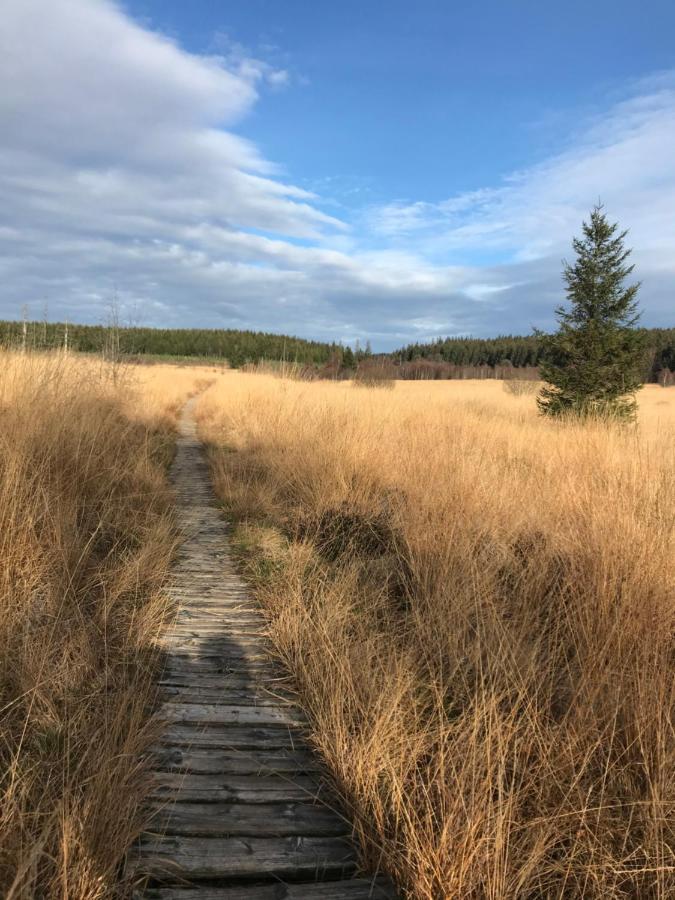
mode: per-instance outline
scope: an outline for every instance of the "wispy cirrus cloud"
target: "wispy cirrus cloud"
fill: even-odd
[[[292,183],[254,144],[236,135],[236,128],[257,103],[261,91],[287,88],[289,71],[221,37],[210,56],[192,55],[164,36],[139,25],[110,0],[4,0],[0,54],[0,313],[13,317],[26,302],[38,309],[46,299],[52,315],[98,322],[114,290],[148,324],[253,327],[348,340],[369,335],[381,348],[444,333],[486,334],[549,325],[552,307],[560,300],[559,262],[588,207],[601,195],[610,213],[629,224],[643,283],[643,299],[651,322],[672,319],[672,210],[675,199],[675,88],[670,74],[643,84],[585,128],[563,152],[496,185],[438,202],[390,203],[344,219],[344,209],[331,195],[321,197]]]
[[[667,73],[633,84],[632,95],[620,101],[577,134],[573,143],[556,155],[524,171],[509,174],[500,185],[463,194],[438,202],[394,202],[370,210],[369,222],[377,232],[388,238],[423,244],[429,255],[477,250],[508,254],[515,261],[535,259],[570,245],[570,235],[578,231],[580,221],[599,198],[607,205],[610,214],[630,224],[632,240],[647,251],[672,246],[672,211],[675,198],[675,74]]]

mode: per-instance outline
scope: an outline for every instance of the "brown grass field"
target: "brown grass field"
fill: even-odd
[[[144,789],[143,753],[153,735],[149,715],[154,696],[152,677],[156,658],[155,639],[167,614],[162,588],[175,540],[165,473],[170,456],[175,416],[187,396],[209,377],[202,371],[156,366],[130,370],[79,357],[23,355],[4,352],[0,354],[0,895],[6,900],[41,898],[101,898],[116,895],[121,863],[128,846],[143,824],[140,806]]]
[[[537,417],[533,394],[511,394],[498,382],[397,383],[394,390],[356,389],[348,383],[303,383],[266,376],[229,373],[204,394],[198,411],[204,438],[210,443],[216,488],[237,525],[234,535],[242,565],[268,611],[275,648],[291,669],[312,722],[313,740],[324,756],[363,840],[365,862],[388,869],[413,898],[672,898],[675,894],[675,681],[673,677],[675,606],[675,392],[651,386],[641,391],[638,427],[551,422]]]
[[[173,366],[110,366],[92,358],[0,353],[0,897],[17,900],[37,897],[90,900],[126,895],[120,880],[125,851],[144,825],[147,749],[152,739],[158,635],[172,613],[162,592],[177,537],[166,476],[178,411],[188,396],[203,389],[197,415],[212,458],[215,485],[235,525],[233,535],[240,562],[267,611],[275,649],[288,666],[312,721],[312,739],[325,760],[362,840],[364,865],[388,870],[410,898],[664,898],[675,897],[675,764],[673,646],[675,599],[675,391],[650,386],[641,392],[638,427],[552,423],[536,416],[534,395],[492,382],[398,382],[392,390]]]

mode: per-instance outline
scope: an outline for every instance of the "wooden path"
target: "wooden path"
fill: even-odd
[[[135,897],[162,900],[296,900],[379,900],[395,896],[382,878],[355,877],[356,857],[346,822],[332,809],[318,761],[303,739],[304,716],[283,687],[280,675],[266,650],[264,618],[235,569],[228,547],[227,531],[213,492],[205,454],[196,434],[192,399],[184,409],[172,473],[180,525],[185,537],[175,566],[170,590],[178,605],[177,617],[166,638],[166,661],[161,680],[165,729],[155,752],[154,788],[149,801],[154,812],[152,824],[131,855],[128,868],[141,885]]]

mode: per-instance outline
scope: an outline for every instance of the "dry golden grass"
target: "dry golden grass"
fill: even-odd
[[[235,533],[243,563],[268,610],[275,645],[293,672],[312,720],[313,738],[326,759],[366,846],[364,862],[385,867],[414,898],[666,898],[675,896],[675,681],[673,674],[675,599],[674,474],[675,392],[650,386],[641,393],[639,428],[555,423],[537,417],[533,395],[509,396],[498,382],[398,383],[394,391],[354,390],[347,384],[306,384],[231,372],[205,394],[199,408],[203,435],[209,440],[217,489],[239,524]]]
[[[133,405],[131,414],[151,419],[159,414],[168,418],[175,422],[187,397],[203,390],[211,384],[220,380],[224,373],[224,368],[205,365],[186,366],[171,364],[154,364],[152,365],[131,365],[123,366],[124,391],[122,395],[130,397]]]
[[[164,367],[131,371],[79,357],[20,355],[0,353],[0,896],[7,899],[40,897],[87,900],[115,895],[125,850],[143,823],[140,807],[145,779],[143,755],[152,736],[153,670],[158,657],[153,644],[168,611],[161,590],[175,540],[165,473],[171,450],[176,409],[196,386],[201,373]]]

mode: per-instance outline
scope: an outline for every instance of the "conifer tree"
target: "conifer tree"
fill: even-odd
[[[573,239],[576,260],[573,265],[565,263],[563,272],[570,308],[559,307],[556,311],[559,327],[555,334],[542,337],[544,343],[541,376],[546,383],[538,398],[540,413],[548,415],[608,416],[626,418],[634,417],[636,406],[635,393],[641,385],[641,370],[644,359],[644,335],[634,327],[639,318],[636,298],[639,282],[626,287],[624,283],[635,267],[626,263],[632,250],[623,247],[627,231],[617,233],[618,225],[609,223],[600,204],[591,211],[590,222],[583,222],[583,237]]]
[[[343,350],[342,363],[343,368],[348,369],[355,369],[355,359],[354,354],[350,346],[347,345]]]

